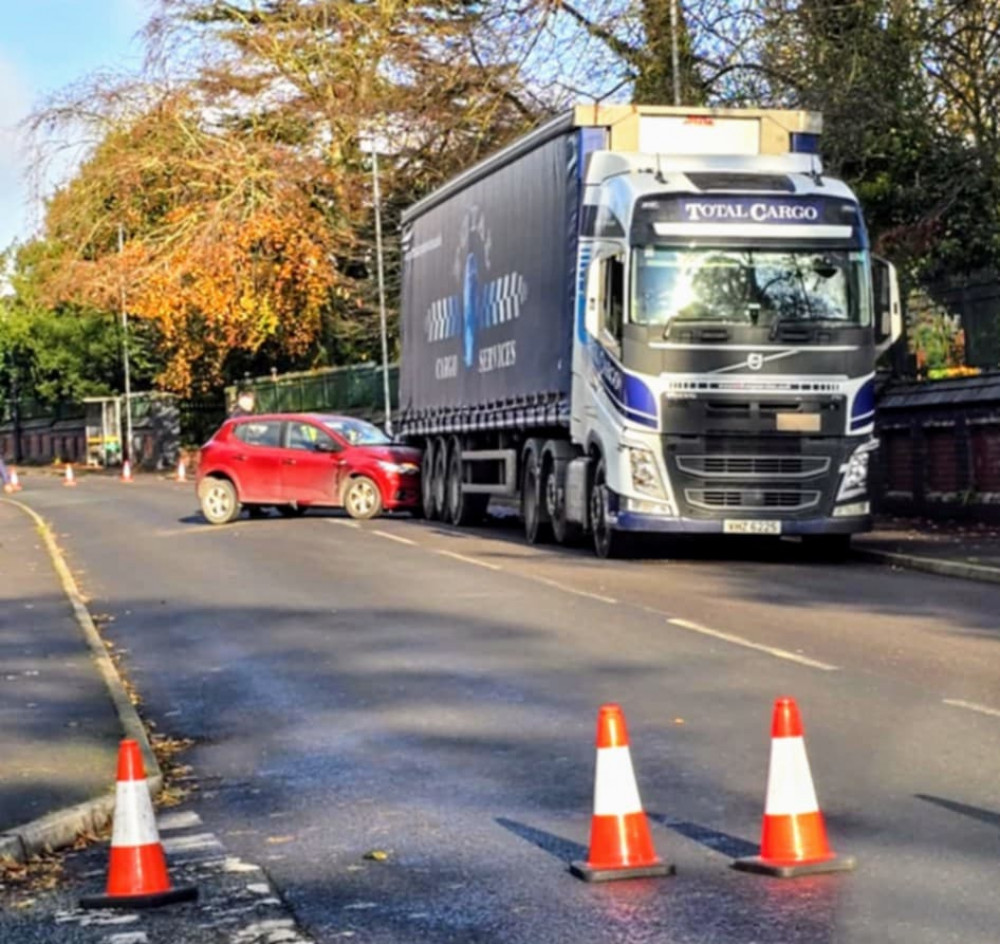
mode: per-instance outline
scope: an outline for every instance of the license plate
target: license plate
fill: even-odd
[[[781,521],[768,520],[724,520],[724,533],[729,534],[781,535]]]

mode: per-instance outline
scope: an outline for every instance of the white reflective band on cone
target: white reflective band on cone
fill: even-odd
[[[772,738],[770,763],[765,810],[765,815],[789,815],[815,812],[819,809],[807,757],[803,737]]]
[[[643,811],[638,791],[628,747],[601,748],[597,750],[594,801],[594,815],[602,816],[611,815],[625,815]]]
[[[159,842],[153,809],[146,780],[117,782],[116,797],[111,845],[115,847],[129,847],[150,845]]]

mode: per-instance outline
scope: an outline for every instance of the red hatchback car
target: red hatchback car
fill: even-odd
[[[201,510],[211,524],[224,524],[236,519],[244,506],[253,514],[270,505],[286,516],[300,515],[309,507],[343,507],[352,518],[370,519],[385,510],[416,509],[420,501],[420,450],[394,444],[381,430],[369,423],[350,417],[313,414],[291,415],[247,415],[227,420],[201,450],[196,481]]]

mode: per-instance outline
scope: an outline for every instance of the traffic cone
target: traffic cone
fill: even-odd
[[[570,871],[576,876],[592,883],[620,879],[667,876],[675,873],[675,867],[657,858],[648,824],[640,799],[632,765],[623,709],[615,703],[600,706],[597,728],[597,750],[594,801],[589,850],[586,862],[572,862]]]
[[[19,477],[16,468],[11,468],[10,473],[10,484],[13,491],[20,491],[24,488],[20,483]]]
[[[178,463],[177,474],[176,480],[179,482],[187,482],[186,471],[186,466],[184,460],[180,459]]]
[[[121,742],[118,763],[116,795],[106,894],[81,897],[80,903],[83,908],[150,908],[198,898],[195,886],[172,887],[167,870],[164,850],[159,838],[140,749],[137,741],[126,739]]]
[[[132,475],[131,466],[129,460],[124,460],[121,476],[121,481],[124,483],[131,483],[134,481]]]
[[[773,712],[771,751],[760,855],[737,860],[733,864],[736,869],[783,877],[851,870],[856,865],[852,857],[835,855],[829,844],[823,815],[818,805],[804,741],[804,731],[798,707],[794,699],[785,697],[776,699]]]
[[[73,469],[72,464],[66,464],[65,471],[64,486],[69,487],[75,487],[77,483]]]

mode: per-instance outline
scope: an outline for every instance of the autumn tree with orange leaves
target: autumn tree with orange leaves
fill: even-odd
[[[35,271],[49,303],[74,303],[114,311],[124,298],[129,315],[153,325],[163,359],[162,386],[181,393],[211,388],[251,367],[309,365],[361,359],[377,350],[372,257],[372,212],[368,150],[374,145],[382,152],[388,235],[400,208],[467,162],[490,151],[536,119],[538,105],[517,88],[517,67],[503,60],[503,47],[484,42],[482,15],[456,3],[351,2],[347,0],[232,0],[165,0],[147,31],[151,69],[141,82],[92,84],[37,114],[34,126],[41,132],[88,123],[99,141],[74,178],[51,199],[46,217],[44,262]]]

